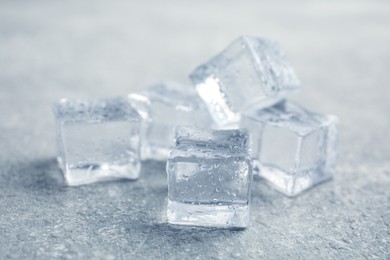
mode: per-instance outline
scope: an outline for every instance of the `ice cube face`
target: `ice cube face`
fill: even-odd
[[[251,139],[251,153],[254,159],[254,172],[269,181],[275,188],[289,196],[294,196],[313,186],[331,178],[332,174],[335,170],[335,164],[337,131],[338,117],[330,115],[322,115],[310,112],[294,103],[286,101],[283,101],[271,107],[261,110],[254,110],[243,115],[241,121],[241,127],[249,130]]]
[[[210,113],[216,122],[221,126],[235,123],[239,121],[241,112],[251,108],[255,104],[257,108],[261,108],[269,106],[278,102],[287,94],[299,88],[300,84],[298,79],[286,60],[284,55],[281,49],[277,43],[269,39],[243,36],[237,39],[222,52],[194,70],[190,76],[200,96],[206,103]]]
[[[186,127],[178,127],[176,131],[176,144],[170,154],[166,168],[168,176],[168,205],[167,214],[169,223],[174,224],[230,228],[245,228],[249,220],[249,207],[252,178],[252,162],[248,152],[248,134],[246,130],[227,130],[209,131]]]
[[[57,124],[57,134],[58,160],[67,184],[73,186],[114,179],[118,178],[137,179],[141,168],[140,161],[140,131],[142,118],[137,111],[132,108],[127,98],[111,98],[113,99],[89,100],[69,100],[63,99],[54,104],[53,108]]]
[[[140,93],[130,94],[129,97],[136,108],[145,119],[142,129],[141,148],[141,156],[143,160],[149,159],[160,160],[166,160],[170,151],[174,144],[174,130],[177,125],[184,125],[195,126],[203,128],[208,128],[213,125],[213,121],[207,110],[206,106],[193,89],[189,86],[185,87],[174,83],[162,83],[151,87],[145,91]]]

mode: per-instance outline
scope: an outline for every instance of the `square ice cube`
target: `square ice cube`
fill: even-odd
[[[216,122],[221,126],[234,123],[239,121],[241,112],[246,110],[256,104],[256,107],[266,107],[278,102],[288,93],[293,91],[301,87],[299,81],[291,67],[289,65],[281,49],[277,43],[269,39],[246,36],[241,36],[232,43],[222,52],[194,70],[190,76],[201,98],[205,101],[210,112]]]
[[[275,188],[289,196],[294,196],[307,189],[331,178],[332,174],[335,170],[335,160],[338,117],[331,115],[322,115],[310,112],[294,103],[286,101],[282,101],[275,105],[266,109],[247,112],[242,116],[241,123],[241,127],[248,129],[251,139],[251,153],[254,159],[254,172],[269,181]]]
[[[249,207],[252,178],[252,161],[248,153],[248,134],[246,130],[227,130],[209,131],[186,127],[178,127],[176,131],[176,145],[171,152],[166,167],[168,178],[168,207],[167,214],[169,223],[174,224],[231,228],[243,228],[247,226],[249,219]]]
[[[174,144],[174,130],[177,125],[184,125],[195,126],[203,128],[207,128],[213,126],[213,121],[207,110],[205,105],[195,92],[191,86],[182,86],[171,82],[169,83],[163,83],[153,86],[142,92],[128,95],[135,107],[144,118],[142,130],[141,147],[141,158],[144,160],[149,159],[162,160],[166,160],[170,151]]]
[[[86,184],[94,182],[119,178],[136,179],[139,175],[141,165],[139,156],[140,146],[139,141],[141,122],[142,118],[131,106],[128,99],[124,98],[111,98],[113,99],[89,100],[71,100],[63,99],[53,105],[53,108],[57,123],[57,134],[58,160],[67,184],[72,186]]]

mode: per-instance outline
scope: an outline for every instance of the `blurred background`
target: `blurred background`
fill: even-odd
[[[390,3],[386,1],[188,1],[21,1],[1,0],[0,6],[0,258],[88,257],[103,258],[153,257],[270,258],[286,257],[301,258],[384,258],[389,257],[390,195],[390,104]],[[164,181],[163,165],[151,163],[145,167],[145,179],[135,183],[136,189],[120,183],[72,189],[63,188],[55,162],[54,122],[50,105],[59,98],[88,98],[124,95],[164,80],[173,80],[186,84],[188,74],[197,66],[219,52],[237,37],[244,34],[269,37],[279,41],[303,85],[302,90],[290,97],[311,110],[338,115],[341,119],[338,174],[333,181],[294,200],[284,198],[262,184],[254,185],[253,227],[242,233],[227,232],[186,231],[153,224],[159,221],[166,189],[160,183]],[[132,219],[139,224],[133,224],[122,219]],[[108,188],[112,194],[106,196]],[[120,212],[113,216],[110,212]]]

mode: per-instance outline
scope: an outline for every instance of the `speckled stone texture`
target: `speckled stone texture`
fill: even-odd
[[[44,259],[49,258],[74,259],[227,259],[231,258],[298,259],[390,259],[390,119],[389,115],[390,85],[390,4],[384,1],[366,2],[295,1],[284,5],[268,4],[259,1],[218,3],[203,0],[190,3],[178,1],[160,2],[144,1],[138,3],[127,1],[0,1],[0,259]],[[96,98],[126,94],[162,80],[178,80],[186,83],[187,75],[199,64],[220,51],[240,34],[267,36],[280,42],[304,87],[291,98],[313,111],[338,115],[341,119],[338,173],[332,181],[292,199],[285,197],[256,179],[253,187],[250,227],[243,231],[216,230],[167,226],[165,216],[167,193],[166,176],[163,163],[149,161],[144,164],[140,180],[104,183],[72,188],[65,185],[55,162],[55,126],[50,103],[60,98]]]

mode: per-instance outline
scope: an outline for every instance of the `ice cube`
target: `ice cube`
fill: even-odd
[[[202,130],[186,127],[178,127],[176,131],[176,144],[170,154],[166,168],[168,176],[168,207],[167,214],[169,223],[174,224],[231,228],[243,228],[248,225],[249,217],[249,207],[252,178],[252,161],[248,153],[248,134],[246,130]]]
[[[57,124],[57,134],[58,160],[67,184],[72,186],[119,178],[135,179],[138,178],[140,170],[140,130],[142,118],[138,113],[130,104],[128,98],[119,98],[92,100],[71,100],[63,99],[53,105],[54,112]]]
[[[266,107],[276,103],[282,99],[285,95],[299,88],[300,84],[294,72],[287,62],[281,49],[277,43],[269,39],[246,36],[241,36],[232,43],[222,52],[194,70],[190,76],[201,98],[205,101],[210,112],[216,122],[221,126],[235,123],[239,121],[241,112],[251,108],[254,104],[258,107]]]
[[[195,92],[191,86],[183,86],[170,82],[168,83],[162,83],[151,87],[143,92],[130,94],[129,97],[135,105],[135,107],[144,118],[144,123],[142,128],[141,149],[141,158],[144,160],[148,159],[161,160],[166,160],[169,152],[174,143],[174,130],[177,125],[191,125],[203,128],[207,128],[213,126],[213,121],[207,110],[205,105]]]
[[[331,178],[332,174],[335,170],[335,161],[338,117],[331,115],[322,115],[310,112],[296,104],[288,101],[282,101],[271,107],[247,112],[242,116],[241,123],[241,127],[249,130],[251,141],[251,153],[254,159],[254,172],[269,181],[275,188],[289,196],[294,196],[313,186]]]

